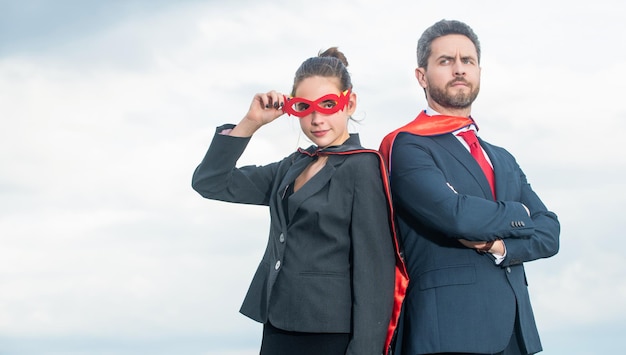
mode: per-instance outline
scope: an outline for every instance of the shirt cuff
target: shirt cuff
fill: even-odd
[[[496,265],[500,265],[504,260],[506,257],[507,252],[506,247],[506,245],[503,240],[502,241],[504,248],[504,254],[502,255],[496,254],[492,254],[495,259],[495,263]]]

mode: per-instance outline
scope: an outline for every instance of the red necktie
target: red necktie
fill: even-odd
[[[470,148],[470,152],[477,162],[483,171],[488,181],[491,188],[492,194],[495,200],[495,179],[493,170],[491,166],[485,157],[474,131],[472,130],[468,130],[457,134],[460,136],[466,141]]]

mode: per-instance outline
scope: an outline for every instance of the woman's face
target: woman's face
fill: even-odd
[[[305,135],[315,144],[321,148],[343,144],[349,137],[348,127],[347,125],[349,117],[353,114],[356,108],[356,95],[350,92],[350,96],[348,101],[344,108],[332,114],[324,114],[314,111],[303,117],[299,118],[301,128]],[[341,95],[340,83],[338,78],[330,77],[313,76],[305,79],[300,82],[296,88],[295,96],[312,101],[329,94]],[[333,102],[319,104],[322,105],[332,105]]]

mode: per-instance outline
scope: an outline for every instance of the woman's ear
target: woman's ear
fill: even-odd
[[[351,92],[350,95],[349,100],[347,104],[347,112],[350,116],[355,112],[357,104],[357,97],[355,93]]]

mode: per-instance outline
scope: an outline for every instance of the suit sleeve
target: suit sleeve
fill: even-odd
[[[460,176],[446,176],[439,166],[444,164],[435,160],[427,144],[419,144],[419,138],[407,134],[398,136],[394,145],[391,179],[394,202],[398,204],[403,212],[448,237],[479,241],[504,239],[508,255],[500,266],[507,266],[554,255],[558,250],[559,224],[555,214],[547,210],[544,205],[528,183],[524,174],[510,154],[503,149],[497,149],[501,159],[498,163],[504,163],[518,185],[507,187],[508,199],[495,201],[472,195],[472,191],[466,191],[460,188],[464,176],[462,171],[448,171],[448,175]],[[531,213],[530,218],[522,204],[527,206]],[[449,184],[449,179],[456,179],[455,183]],[[457,192],[452,185],[457,185]]]
[[[418,137],[408,134],[399,134],[393,145],[390,176],[392,193],[398,214],[402,214],[408,220],[414,219],[430,229],[437,231],[439,236],[474,241],[528,237],[534,233],[535,225],[524,209],[521,203],[514,201],[495,201],[472,195],[472,191],[465,191],[462,184],[465,172],[448,167],[447,174],[457,176],[446,176],[440,167],[443,163],[435,159],[455,159],[450,155],[435,158],[424,137]],[[451,178],[456,178],[458,182],[451,182]],[[512,224],[512,221],[524,222]],[[449,165],[458,164],[452,161]]]
[[[394,293],[395,257],[389,217],[388,203],[382,181],[379,161],[376,155],[367,153],[358,154],[360,159],[355,159],[353,179],[354,187],[350,233],[352,241],[352,286],[353,292],[352,311],[353,337],[345,354],[358,355],[370,354],[377,355],[382,353],[392,310]]]
[[[217,128],[210,146],[205,156],[193,173],[192,182],[192,188],[205,198],[230,202],[260,205],[268,205],[272,182],[279,163],[270,164],[266,166],[247,166],[236,169],[236,163],[244,151],[250,139],[219,134],[223,129],[232,128],[234,125],[225,125]]]
[[[535,226],[533,234],[526,238],[512,239],[507,239],[505,243],[507,250],[507,256],[500,266],[509,266],[523,263],[541,258],[546,258],[555,255],[559,249],[560,224],[555,213],[549,211],[528,183],[525,175],[522,170],[517,166],[521,179],[521,195],[520,202],[527,206],[530,210],[531,218]]]

